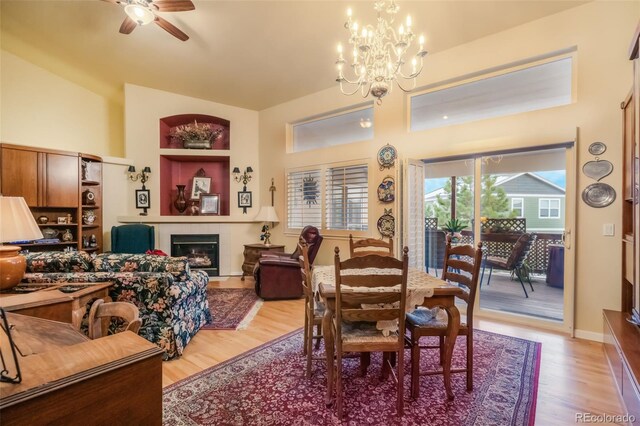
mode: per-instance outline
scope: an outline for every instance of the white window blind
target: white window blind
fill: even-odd
[[[333,230],[368,230],[368,167],[364,165],[353,166],[329,168],[326,171],[326,208],[325,213],[326,229]]]
[[[289,229],[300,229],[308,225],[312,225],[320,228],[322,219],[321,204],[321,191],[320,184],[321,174],[319,170],[290,172],[287,176],[287,225]]]
[[[293,135],[293,152],[299,152],[368,140],[372,140],[374,130],[373,123],[374,117],[373,110],[373,106],[366,108],[330,116],[318,118],[314,120],[292,125]]]

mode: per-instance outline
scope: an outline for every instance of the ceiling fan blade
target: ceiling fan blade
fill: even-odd
[[[158,11],[163,12],[175,12],[195,10],[195,7],[191,0],[155,0],[152,4]],[[106,1],[111,1],[109,0],[103,0]]]
[[[129,34],[136,28],[137,24],[137,23],[128,16],[127,15],[121,25],[119,32],[123,34]]]
[[[115,4],[120,4],[120,1],[118,0],[101,0],[103,1]]]
[[[164,19],[156,15],[155,23],[175,37],[181,40],[181,41],[185,41],[189,39],[188,35],[187,35],[172,24]]]

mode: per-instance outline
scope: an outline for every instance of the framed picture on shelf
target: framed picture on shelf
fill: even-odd
[[[238,207],[243,208],[248,208],[252,207],[252,193],[249,191],[239,191],[238,194]]]
[[[136,208],[139,209],[145,209],[150,208],[150,191],[146,189],[138,189],[135,191],[136,195]]]
[[[220,194],[208,194],[200,193],[200,214],[207,215],[220,215]]]
[[[68,224],[69,222],[68,223],[67,217],[57,217],[57,223],[60,224]]]
[[[209,194],[211,187],[211,177],[199,177],[197,176],[193,178],[191,197],[192,200],[199,200],[201,194]]]

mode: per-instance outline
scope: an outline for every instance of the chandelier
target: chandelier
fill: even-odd
[[[352,79],[347,78],[344,73],[344,69],[347,62],[343,56],[343,50],[342,43],[338,44],[338,59],[336,63],[338,70],[337,81],[343,94],[348,95],[354,95],[359,89],[365,98],[370,94],[377,99],[377,103],[381,105],[381,98],[391,91],[394,80],[401,90],[407,92],[415,88],[416,78],[423,69],[423,59],[427,52],[424,48],[424,36],[419,36],[419,49],[411,60],[411,65],[406,65],[406,55],[415,36],[412,30],[412,21],[409,15],[406,19],[406,24],[401,24],[396,31],[393,27],[395,17],[399,9],[394,0],[388,1],[375,1],[374,8],[377,12],[377,26],[369,25],[359,27],[358,22],[352,19],[352,10],[348,9],[347,14],[348,18],[344,26],[350,32],[349,45],[352,50],[350,67],[353,73]],[[405,88],[402,83],[408,83],[412,87]],[[383,13],[387,15],[385,20]]]

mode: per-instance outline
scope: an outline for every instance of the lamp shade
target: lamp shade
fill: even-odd
[[[6,242],[28,240],[42,239],[43,236],[34,218],[23,197],[10,197],[0,196],[0,242]]]
[[[255,218],[256,221],[267,222],[280,222],[276,212],[275,208],[272,206],[262,206],[259,211]]]

